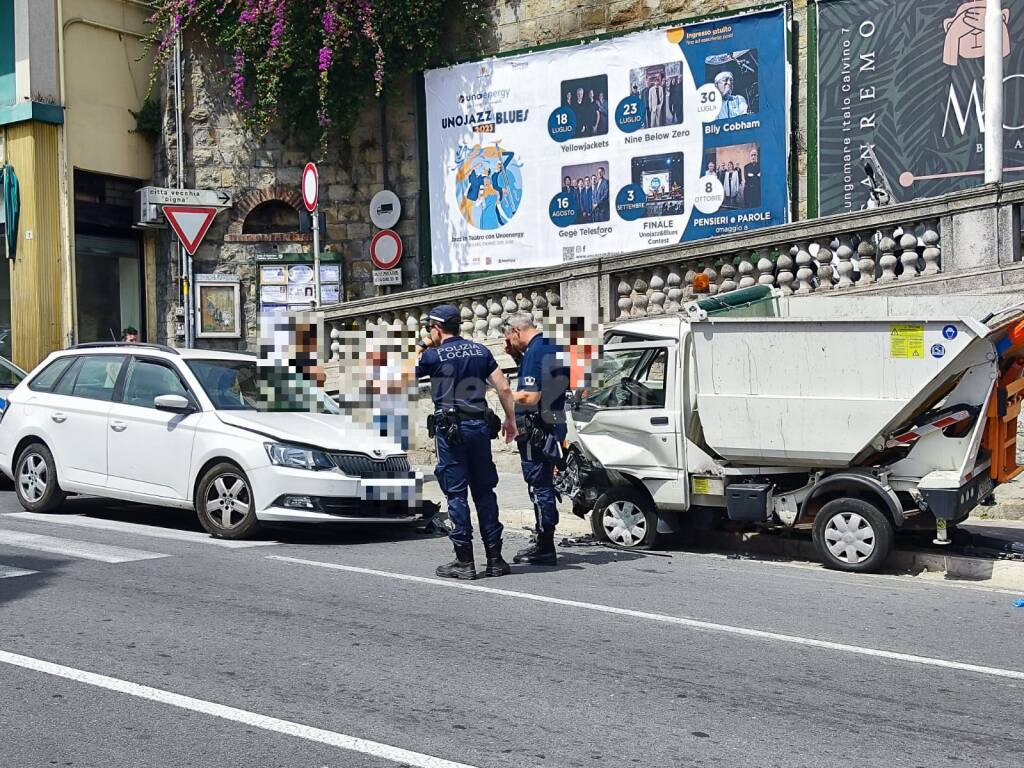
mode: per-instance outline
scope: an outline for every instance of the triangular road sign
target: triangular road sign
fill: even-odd
[[[218,207],[165,205],[162,210],[168,222],[189,255],[194,255],[212,223],[219,209]]]

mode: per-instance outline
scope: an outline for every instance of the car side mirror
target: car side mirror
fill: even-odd
[[[154,407],[158,410],[176,413],[189,413],[194,410],[192,404],[189,399],[183,396],[174,394],[156,396],[154,400]]]

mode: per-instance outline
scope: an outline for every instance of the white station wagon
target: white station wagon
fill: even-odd
[[[259,408],[256,357],[219,351],[183,350],[148,344],[86,344],[53,354],[12,391],[0,422],[0,470],[13,479],[20,504],[29,511],[45,512],[57,509],[68,494],[85,494],[170,507],[194,508],[204,528],[216,537],[241,538],[253,535],[261,522],[313,522],[410,523],[423,518],[422,477],[413,471],[403,450],[344,414],[325,397],[330,413],[268,412]]]

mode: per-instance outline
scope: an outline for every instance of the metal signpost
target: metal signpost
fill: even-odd
[[[314,260],[314,307],[320,307],[320,264],[319,231],[318,196],[319,192],[318,173],[315,163],[309,162],[305,166],[302,176],[302,193],[304,205],[312,218],[312,225]]]

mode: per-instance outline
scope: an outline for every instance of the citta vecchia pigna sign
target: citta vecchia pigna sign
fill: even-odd
[[[819,198],[821,215],[858,211],[870,197],[863,166],[868,161],[880,172],[895,202],[936,196],[984,183],[984,34],[985,0],[819,0],[818,7],[819,139]],[[1006,181],[1024,179],[1024,0],[1003,0],[1003,30],[1005,115],[1004,164]]]

